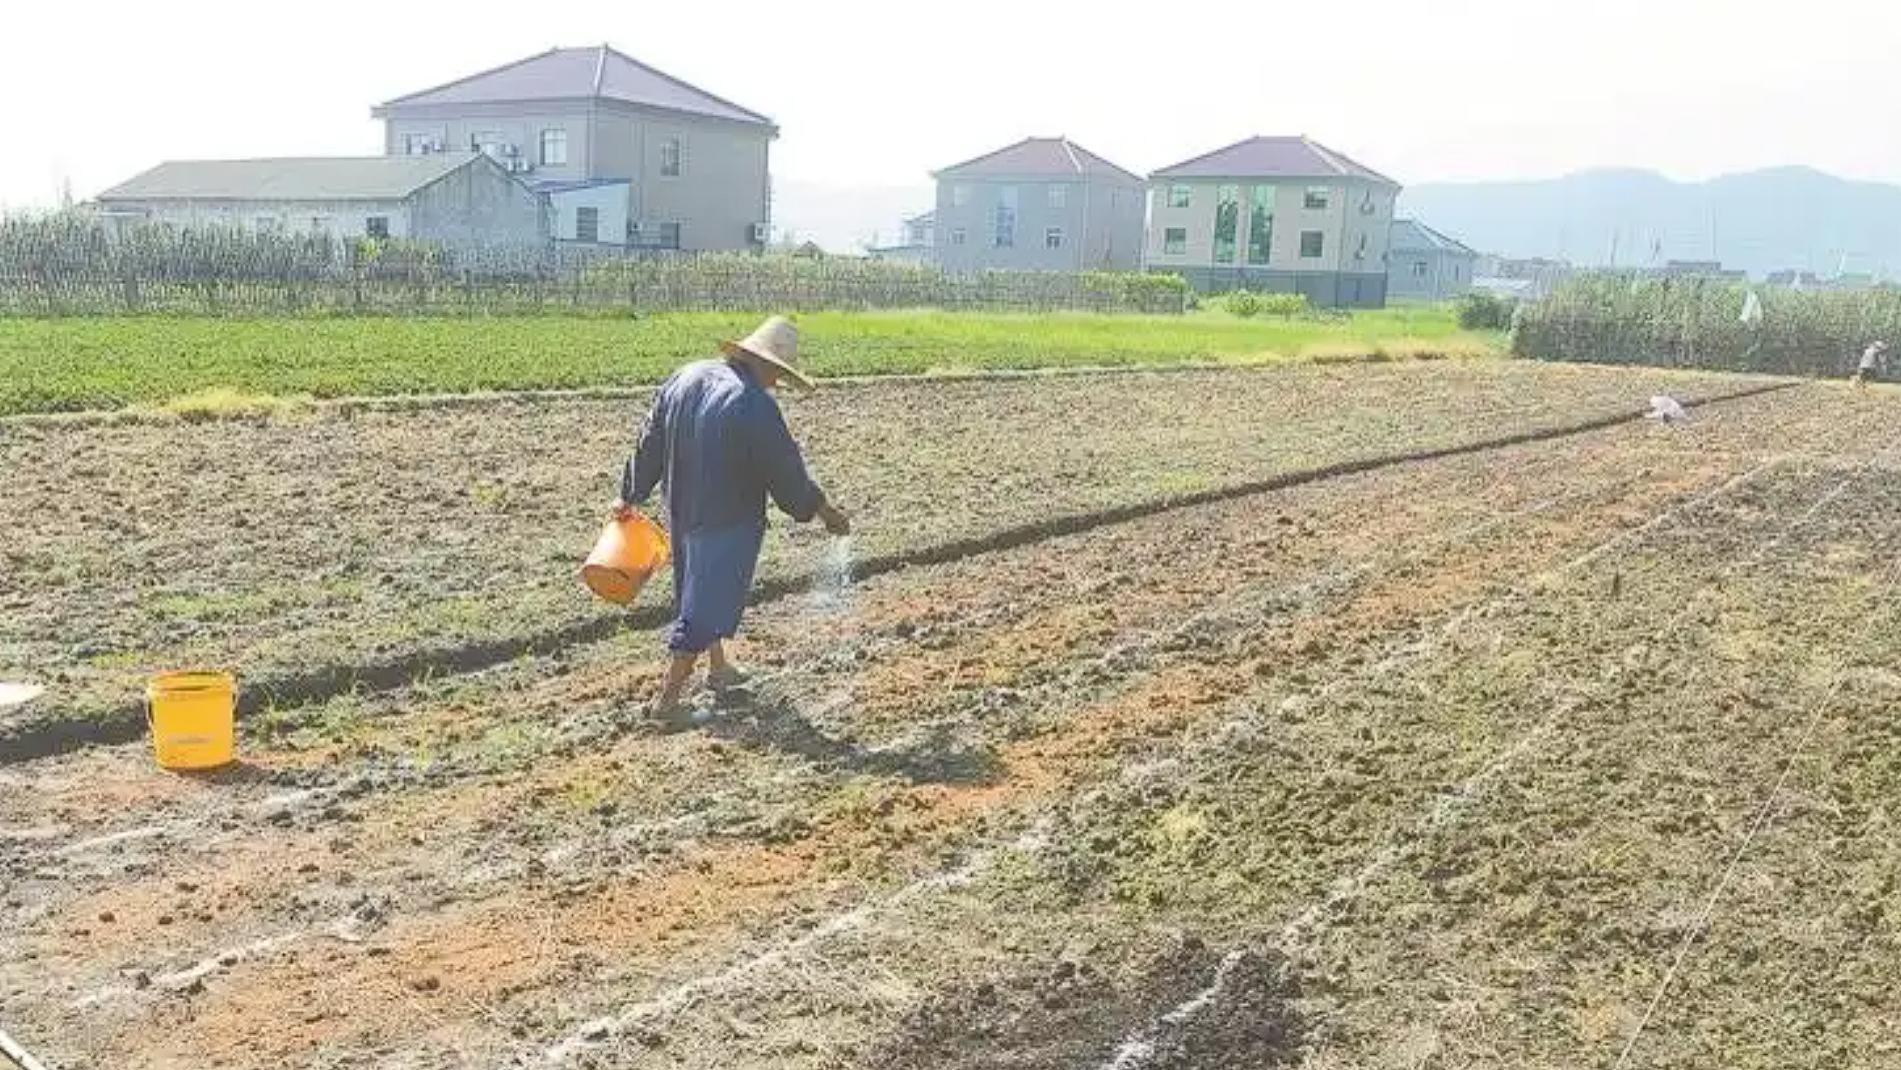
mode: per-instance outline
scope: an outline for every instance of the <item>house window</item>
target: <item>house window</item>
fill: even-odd
[[[1176,227],[1165,228],[1163,235],[1163,254],[1168,255],[1185,255],[1186,251],[1187,233],[1186,228]]]
[[[1304,207],[1309,210],[1325,210],[1330,206],[1331,189],[1327,187],[1308,187],[1305,192],[1304,199]]]
[[[1417,278],[1424,278],[1427,273],[1428,263],[1423,260],[1413,261],[1412,270],[1413,276]]]
[[[365,221],[365,232],[368,237],[380,239],[386,239],[390,236],[389,225],[389,220],[387,216],[368,216]]]
[[[471,147],[476,151],[499,159],[505,154],[506,142],[504,135],[499,132],[489,131],[475,134],[471,136]]]
[[[1189,208],[1192,203],[1192,187],[1185,184],[1175,184],[1168,187],[1167,202],[1169,208]]]
[[[998,188],[998,198],[994,216],[993,243],[996,248],[1014,248],[1014,234],[1018,202],[1018,191],[1016,186],[1003,186]]]
[[[1064,244],[1064,230],[1059,227],[1051,227],[1046,229],[1045,238],[1045,244],[1047,249],[1061,249]]]
[[[1269,264],[1271,253],[1275,187],[1268,185],[1258,185],[1251,188],[1248,236],[1247,263],[1254,265]]]
[[[593,243],[598,241],[599,229],[599,208],[594,206],[581,206],[576,208],[575,240],[583,242]]]
[[[1063,185],[1050,185],[1047,189],[1047,208],[1061,210],[1066,207],[1067,199],[1067,187]]]
[[[662,140],[660,147],[660,174],[664,177],[679,177],[682,173],[682,141],[675,136]]]
[[[1320,231],[1302,231],[1300,239],[1300,254],[1302,258],[1311,259],[1321,258],[1324,254],[1324,233]]]
[[[952,185],[951,194],[951,199],[953,207],[962,207],[968,204],[970,197],[970,186],[962,184]]]
[[[568,145],[567,133],[565,129],[544,129],[540,136],[540,163],[545,166],[560,166],[568,163],[567,149]]]
[[[950,230],[950,241],[953,246],[962,246],[966,244],[967,240],[967,230],[961,226]]]
[[[1216,262],[1231,263],[1235,261],[1239,214],[1239,187],[1234,185],[1218,186],[1214,228],[1213,258]]]
[[[418,133],[405,134],[404,141],[404,150],[406,155],[424,155],[434,150],[435,140],[431,135]]]

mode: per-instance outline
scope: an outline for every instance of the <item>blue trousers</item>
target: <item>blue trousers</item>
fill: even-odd
[[[672,556],[676,617],[668,635],[668,649],[676,654],[694,654],[704,651],[716,641],[735,636],[753,581],[764,534],[764,523],[747,523],[722,527],[673,532]]]

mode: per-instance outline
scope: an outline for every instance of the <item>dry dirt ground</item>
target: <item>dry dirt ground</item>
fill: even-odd
[[[753,687],[657,725],[639,709],[660,668],[654,635],[635,630],[489,668],[247,720],[242,765],[201,778],[160,774],[137,743],[0,765],[0,1024],[56,1067],[1506,1067],[1901,1066],[1901,814],[1901,598],[1901,394],[1811,385],[1700,408],[1686,427],[1635,421],[1561,438],[1397,465],[1165,512],[771,601],[755,609],[739,652],[759,670]],[[1206,464],[1225,480],[1274,454],[1275,428],[1229,419]]]
[[[575,572],[601,520],[648,399],[641,395],[608,399],[503,400],[442,406],[322,406],[274,421],[102,423],[61,418],[0,420],[0,532],[0,679],[24,673],[53,689],[37,710],[66,721],[112,719],[125,737],[141,723],[131,699],[150,673],[192,664],[240,667],[251,700],[281,704],[495,662],[605,636],[624,624],[575,583]],[[1549,428],[1640,405],[1652,391],[1699,397],[1747,383],[1718,376],[1489,361],[1411,364],[835,386],[787,402],[816,470],[860,520],[859,558],[890,561],[1048,520],[1161,500],[1326,465]],[[777,526],[761,570],[766,582],[793,586],[810,573],[819,531]],[[0,719],[0,754],[13,726]]]

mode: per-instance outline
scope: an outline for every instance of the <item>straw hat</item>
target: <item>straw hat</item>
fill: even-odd
[[[721,349],[731,356],[749,355],[773,365],[802,387],[812,389],[814,384],[797,366],[798,331],[796,326],[784,316],[773,316],[765,321],[743,340],[722,342]]]

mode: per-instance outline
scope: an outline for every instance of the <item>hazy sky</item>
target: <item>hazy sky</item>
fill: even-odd
[[[0,129],[15,152],[0,171],[0,206],[51,204],[64,177],[82,199],[165,158],[374,153],[382,146],[371,104],[554,46],[610,42],[637,58],[773,117],[783,128],[773,156],[778,177],[843,185],[923,184],[926,171],[1031,134],[1065,134],[1135,171],[1150,170],[1255,133],[1306,133],[1404,181],[1547,176],[1606,164],[1649,167],[1683,179],[1786,162],[1901,183],[1901,3],[1830,0],[1754,5],[1742,0],[1328,0],[1130,4],[969,1],[925,6],[809,0],[668,2],[269,2],[6,0],[0,6]]]

